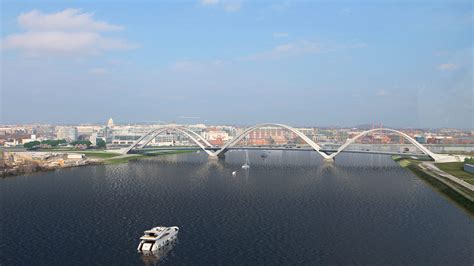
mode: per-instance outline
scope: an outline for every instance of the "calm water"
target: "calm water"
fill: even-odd
[[[310,152],[271,152],[268,158],[262,159],[259,152],[250,153],[251,169],[246,173],[239,168],[244,161],[243,152],[229,152],[225,161],[208,161],[204,153],[165,156],[118,165],[84,167],[10,178],[0,179],[1,211],[0,264],[110,264],[121,265],[162,263],[167,264],[345,264],[361,264],[474,265],[474,225],[472,217],[440,195],[406,169],[401,168],[387,156],[375,155],[341,155],[333,166],[321,162],[318,154]],[[135,252],[141,232],[159,224],[180,226],[179,241],[158,258],[143,257]],[[230,175],[237,169],[237,176]]]

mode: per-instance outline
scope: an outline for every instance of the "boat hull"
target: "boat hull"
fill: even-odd
[[[163,237],[159,237],[158,239],[151,239],[144,237],[142,237],[137,249],[140,252],[152,252],[160,250],[171,243],[177,239],[178,229],[177,227],[172,227],[173,230],[171,230],[165,234],[167,235]]]

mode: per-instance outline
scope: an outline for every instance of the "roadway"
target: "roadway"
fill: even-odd
[[[314,151],[314,149],[307,147],[296,147],[288,146],[290,147],[280,146],[275,146],[245,147],[234,147],[236,146],[226,149],[230,151],[235,150],[263,150],[290,151]],[[346,153],[371,154],[392,155],[414,156],[417,157],[428,157],[427,155],[420,153],[408,153],[383,151],[365,150],[344,150],[341,152]],[[148,152],[166,150],[202,150],[198,147],[186,147],[171,146],[167,147],[163,147],[143,148],[139,150],[144,153]],[[329,154],[337,152],[337,149],[323,149],[320,151]],[[207,150],[216,151],[220,149],[220,147],[210,147],[205,149]]]

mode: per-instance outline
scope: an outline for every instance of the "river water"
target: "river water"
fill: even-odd
[[[426,183],[391,160],[390,156],[341,154],[334,164],[324,164],[317,153],[311,152],[272,151],[267,158],[261,158],[261,152],[250,152],[251,167],[247,172],[240,169],[245,157],[244,152],[227,152],[225,161],[209,161],[204,153],[169,155],[117,165],[92,166],[0,179],[1,210],[0,265],[27,264],[60,265],[73,264],[112,264],[116,265],[169,264],[213,265],[218,264],[302,264],[321,265],[348,264],[393,265],[407,264],[426,265],[474,265],[474,224],[471,216],[435,191]],[[178,241],[155,257],[139,255],[136,250],[142,231],[157,225],[180,226]],[[239,171],[232,177],[232,171]]]

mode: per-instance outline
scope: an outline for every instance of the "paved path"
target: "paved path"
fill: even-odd
[[[430,162],[425,162],[421,164],[427,167],[425,168],[427,168],[432,171],[439,175],[444,177],[452,181],[461,185],[466,188],[472,192],[474,192],[474,185],[468,183],[459,178],[456,177],[441,170],[434,165],[434,163]]]
[[[468,183],[456,177],[441,170],[432,162],[423,162],[420,166],[424,171],[451,188],[463,195],[470,200],[474,202],[474,185]]]

